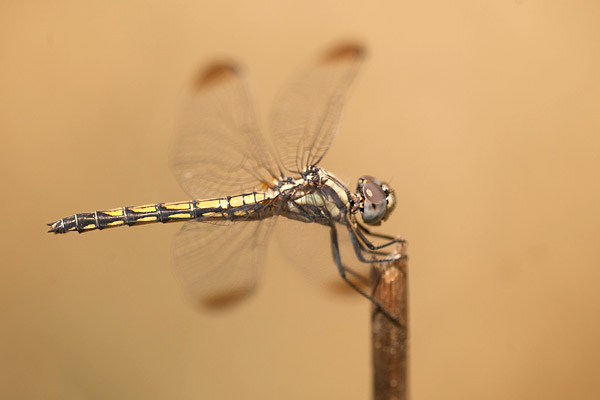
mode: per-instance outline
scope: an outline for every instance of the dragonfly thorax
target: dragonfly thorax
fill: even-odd
[[[292,178],[285,178],[280,181],[273,190],[281,201],[282,206],[280,214],[289,218],[305,222],[313,222],[330,226],[336,222],[343,222],[347,214],[352,212],[354,197],[344,184],[331,174],[323,169],[314,167],[299,176]]]

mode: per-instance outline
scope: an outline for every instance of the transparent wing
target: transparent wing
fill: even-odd
[[[203,305],[216,306],[226,305],[241,299],[250,293],[256,286],[264,260],[268,234],[273,226],[275,217],[259,221],[246,221],[234,223],[230,221],[225,221],[217,223],[210,223],[191,221],[187,222],[176,235],[174,246],[174,250],[176,273],[191,295]]]
[[[170,164],[179,183],[188,194],[195,198],[203,198],[230,195],[259,186],[262,182],[270,184],[275,173],[278,169],[274,158],[265,144],[259,128],[252,101],[240,68],[232,64],[220,63],[212,66],[203,71],[195,82],[184,111],[180,126],[170,148]]]
[[[327,151],[337,131],[347,93],[364,56],[364,50],[355,43],[335,48],[308,70],[280,95],[274,106],[270,118],[270,125],[273,141],[283,166],[291,172],[304,172],[307,167],[318,164]]]
[[[355,295],[356,293],[340,276],[332,254],[330,234],[330,228],[319,224],[312,223],[308,224],[290,220],[283,219],[277,224],[275,236],[276,247],[281,251],[287,264],[299,271],[301,275],[313,283],[327,290],[342,294],[348,294]],[[335,224],[338,234],[339,248],[344,265],[349,268],[355,273],[360,275],[364,281],[370,281],[370,265],[358,262],[347,229],[339,224]],[[306,249],[310,249],[310,257],[307,256]]]

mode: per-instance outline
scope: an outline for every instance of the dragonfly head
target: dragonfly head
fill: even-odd
[[[389,217],[395,206],[395,196],[393,191],[388,184],[384,183],[373,177],[369,176],[364,176],[358,179],[357,190],[357,196],[359,200],[359,207],[363,221],[367,224],[372,225],[379,225]]]

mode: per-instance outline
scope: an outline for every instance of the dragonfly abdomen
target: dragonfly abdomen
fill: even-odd
[[[271,201],[265,193],[253,192],[247,194],[207,200],[194,200],[171,203],[160,203],[140,206],[124,207],[109,210],[75,214],[64,218],[48,225],[52,228],[48,232],[63,233],[74,231],[81,233],[93,230],[98,230],[120,226],[133,226],[151,223],[163,222],[162,223],[183,221],[194,219],[201,221],[219,220],[258,219],[264,218],[267,211],[265,206]]]

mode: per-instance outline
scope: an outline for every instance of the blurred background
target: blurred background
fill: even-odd
[[[364,399],[371,397],[369,304],[357,295],[338,295],[319,287],[288,266],[278,245],[270,246],[259,292],[240,306],[224,312],[200,312],[189,305],[172,271],[171,244],[177,224],[58,236],[47,234],[45,224],[70,214],[129,205],[188,200],[168,170],[167,149],[190,78],[200,65],[225,56],[238,59],[247,67],[260,111],[264,117],[277,92],[302,67],[340,40],[355,39],[366,44],[370,54],[352,90],[339,133],[322,165],[353,185],[358,175],[371,174],[391,182],[400,199],[396,212],[380,230],[406,237],[410,243],[411,390],[413,399],[600,399],[600,251],[600,23],[600,3],[593,1],[488,1],[366,2],[359,4],[337,1],[268,2],[138,1],[3,1],[0,6],[0,170],[2,185],[0,312],[0,397],[15,399],[64,399],[331,398]]]

